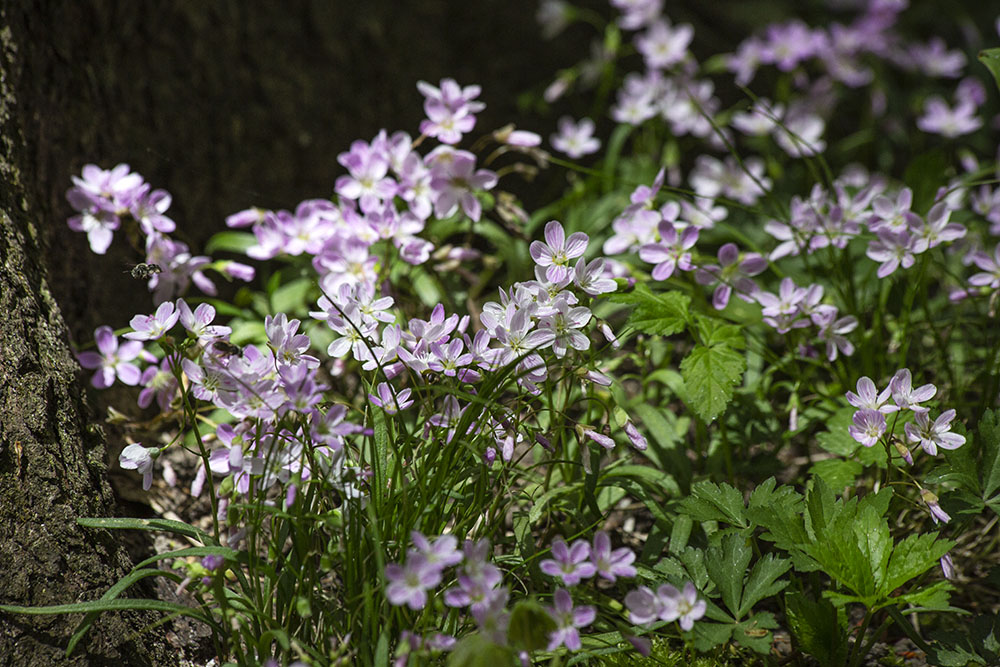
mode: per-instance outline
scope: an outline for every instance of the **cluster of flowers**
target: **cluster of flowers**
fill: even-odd
[[[447,567],[461,565],[455,576],[456,584],[443,592],[445,606],[468,609],[482,633],[501,646],[507,643],[509,588],[502,586],[502,572],[487,560],[490,550],[488,541],[466,541],[462,552],[457,549],[458,541],[453,535],[443,535],[431,541],[415,530],[411,535],[415,548],[409,550],[403,564],[391,563],[385,567],[386,596],[391,604],[417,610],[423,609],[428,604],[428,594],[442,583]],[[619,579],[636,577],[635,553],[626,547],[612,549],[610,538],[604,531],[597,531],[592,544],[578,539],[570,546],[561,538],[556,538],[551,545],[551,558],[540,561],[540,568],[543,573],[561,580],[563,586],[572,587],[596,575],[612,583]],[[698,599],[693,584],[688,581],[682,593],[666,583],[654,593],[644,585],[629,593],[625,600],[633,623],[644,624],[658,620],[671,621],[679,619],[683,630],[691,630],[694,621],[704,615],[707,603]],[[550,635],[547,651],[563,646],[572,651],[582,648],[579,630],[591,624],[596,618],[596,609],[591,606],[576,606],[567,588],[558,588],[553,595],[553,606],[545,608],[557,627]],[[433,640],[433,649],[446,650],[454,644],[454,638],[436,635]],[[413,649],[427,644],[408,634],[409,644]]]
[[[194,397],[228,411],[236,420],[235,425],[219,424],[214,439],[222,445],[209,453],[209,470],[200,467],[190,492],[199,496],[209,472],[233,477],[235,492],[245,495],[256,480],[264,490],[278,482],[286,485],[286,503],[294,502],[297,480],[309,480],[316,466],[340,490],[355,497],[361,491],[345,478],[344,437],[361,432],[361,427],[344,420],[348,408],[341,404],[320,410],[327,387],[317,379],[318,359],[308,354],[309,338],[297,332],[300,322],[282,314],[264,319],[268,345],[262,351],[253,345],[241,348],[229,342],[230,328],[212,324],[216,310],[209,304],[200,304],[193,311],[184,300],[163,302],[152,315],[136,315],[130,323],[133,330],[124,336],[128,341],[120,346],[109,326],[97,329],[98,352],[89,351],[78,354],[81,365],[98,370],[91,382],[98,387],[109,386],[116,377],[128,385],[144,384],[138,403],[146,408],[155,397],[161,409],[167,411],[177,396],[182,371]],[[151,486],[153,465],[161,449],[133,444],[124,450],[119,460],[123,468],[136,469],[143,475],[144,489]],[[157,365],[155,356],[143,350],[143,341],[158,341],[167,354]],[[179,323],[187,334],[182,344],[167,335]],[[131,362],[137,357],[153,363],[143,373]],[[176,479],[167,467],[163,473],[169,483]]]
[[[850,435],[867,448],[876,444],[888,430],[885,415],[907,410],[912,411],[915,421],[906,423],[903,429],[910,443],[919,443],[926,453],[935,456],[939,447],[946,449],[956,449],[965,443],[965,436],[950,432],[952,419],[957,415],[954,409],[946,410],[931,423],[928,408],[920,404],[934,397],[937,391],[933,384],[926,384],[914,389],[912,385],[912,377],[908,368],[897,371],[885,389],[879,392],[874,382],[869,377],[862,377],[857,384],[857,393],[848,391],[846,397],[849,403],[858,409],[853,416],[853,423],[849,428]],[[909,449],[897,443],[897,449],[903,458],[912,466],[913,460]],[[887,402],[891,395],[893,403]]]
[[[84,166],[81,177],[72,176],[74,186],[67,191],[67,200],[78,213],[67,220],[70,229],[86,233],[92,252],[105,255],[113,239],[114,231],[120,228],[124,218],[135,220],[140,233],[145,239],[145,262],[157,268],[148,275],[148,287],[152,291],[155,303],[160,303],[185,292],[191,282],[206,294],[214,295],[217,289],[203,271],[209,264],[228,277],[248,281],[253,279],[254,271],[252,267],[233,261],[213,262],[208,256],[193,256],[187,245],[168,236],[176,229],[176,224],[166,213],[172,201],[171,195],[163,189],[153,190],[138,173],[132,172],[127,164],[119,164],[108,171],[90,163]]]
[[[437,304],[428,320],[411,318],[405,328],[393,323],[395,317],[386,310],[394,303],[391,297],[377,297],[371,284],[341,284],[339,289],[320,298],[312,317],[324,321],[339,336],[329,345],[328,354],[339,359],[351,354],[367,372],[379,369],[390,382],[408,369],[416,377],[436,373],[470,385],[481,381],[484,373],[513,365],[518,385],[535,395],[541,390],[537,387],[548,375],[547,363],[540,353],[548,348],[558,361],[572,350],[587,350],[591,343],[584,329],[592,320],[592,312],[580,300],[614,291],[618,286],[607,273],[605,260],[601,258],[588,262],[583,258],[589,238],[580,232],[567,237],[560,222],[550,221],[545,228],[545,242],[535,241],[530,250],[536,262],[536,280],[517,283],[508,291],[500,290],[500,301],[484,304],[475,336],[469,334],[470,317],[446,314],[443,304]],[[410,388],[397,389],[382,381],[370,396],[372,403],[393,414],[412,405]],[[484,426],[492,432],[504,460],[510,460],[515,444],[524,438],[508,419],[492,417]],[[440,412],[432,416],[427,423],[444,430],[446,442],[452,439],[465,408],[454,396],[447,396]],[[488,449],[486,458],[492,462],[497,450]],[[595,373],[593,378],[603,382],[604,377]],[[572,284],[580,293],[567,288]]]
[[[880,263],[876,273],[879,278],[887,277],[900,268],[909,268],[915,263],[915,256],[944,243],[963,238],[967,231],[964,225],[950,221],[951,214],[960,203],[960,198],[951,196],[943,189],[938,194],[938,199],[924,218],[912,211],[913,193],[909,188],[902,188],[894,197],[887,194],[884,179],[870,178],[859,170],[852,170],[834,182],[833,192],[828,192],[819,185],[815,185],[808,198],[792,197],[788,222],[773,220],[766,224],[765,230],[780,243],[770,255],[772,261],[790,255],[811,254],[824,247],[844,248],[851,239],[862,233],[862,225],[878,238],[869,242],[866,253],[869,258]]]
[[[280,255],[311,255],[325,292],[335,295],[342,285],[374,285],[377,281],[377,258],[371,252],[371,245],[389,239],[405,261],[415,265],[427,262],[434,246],[419,236],[432,213],[437,218],[447,218],[460,210],[471,219],[480,220],[482,209],[475,192],[493,189],[498,179],[494,172],[477,168],[474,154],[451,147],[475,126],[475,113],[485,107],[473,99],[479,95],[479,86],[460,87],[454,80],[444,79],[439,89],[424,82],[417,85],[426,98],[425,109],[429,117],[421,124],[422,137],[415,141],[405,132],[381,132],[370,142],[358,140],[337,159],[349,172],[336,180],[337,202],[319,199],[303,201],[294,211],[269,211],[251,208],[228,217],[226,223],[232,228],[251,227],[257,243],[246,251],[250,257],[263,260]],[[428,135],[444,143],[423,156],[415,148]],[[396,199],[406,204],[401,211],[397,206]]]

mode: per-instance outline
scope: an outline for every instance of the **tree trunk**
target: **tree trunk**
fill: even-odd
[[[68,347],[66,326],[51,292],[42,258],[45,219],[38,216],[37,191],[32,191],[26,160],[35,155],[24,140],[20,91],[25,84],[22,56],[26,51],[3,15],[0,36],[0,298],[0,510],[0,603],[33,606],[68,603],[98,598],[130,568],[130,561],[122,545],[108,531],[79,528],[75,519],[84,516],[110,516],[113,512],[113,496],[106,481],[105,450],[101,429],[87,423],[87,410],[77,377],[80,370]],[[67,659],[63,651],[70,632],[81,616],[33,616],[0,614],[0,665],[177,665],[177,652],[167,648],[162,638],[163,629],[133,637],[138,630],[160,618],[155,613],[103,614],[73,658]]]

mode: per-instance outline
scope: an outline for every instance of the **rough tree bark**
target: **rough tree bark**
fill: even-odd
[[[20,122],[18,87],[23,85],[22,47],[6,24],[0,32],[0,287],[0,545],[0,601],[10,604],[37,605],[66,603],[96,598],[126,572],[130,562],[124,548],[108,532],[78,527],[77,516],[108,516],[113,510],[113,496],[105,479],[104,444],[100,430],[87,424],[85,402],[77,379],[78,367],[68,348],[66,326],[51,292],[42,261],[43,220],[39,218],[23,165],[27,154]],[[129,613],[102,616],[77,656],[67,661],[62,646],[79,615],[33,617],[0,614],[0,665],[112,664],[175,665],[177,658],[154,633],[131,639],[132,632],[158,619],[158,614]]]

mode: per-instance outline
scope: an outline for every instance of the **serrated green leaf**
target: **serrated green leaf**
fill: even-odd
[[[978,55],[978,60],[984,64],[990,72],[993,77],[995,82],[1000,90],[1000,48],[993,48],[981,51]]]
[[[629,300],[637,305],[628,318],[627,324],[639,331],[652,335],[668,336],[680,332],[686,327],[690,300],[688,296],[680,292],[673,292],[653,293],[643,285],[638,285],[628,296]]]
[[[816,440],[820,447],[829,452],[844,457],[850,457],[861,445],[850,434],[848,430],[852,423],[855,407],[838,409],[827,421],[827,430],[816,435]]]
[[[745,338],[741,327],[718,318],[695,314],[696,331],[700,342],[707,347],[719,344],[725,345],[733,349],[743,349],[745,345]]]
[[[742,376],[746,362],[745,357],[726,345],[719,344],[709,347],[698,345],[685,357],[680,366],[689,404],[703,421],[710,422],[722,412],[732,397],[735,388]]]
[[[842,489],[848,486],[853,486],[856,477],[862,473],[864,469],[862,465],[856,461],[839,459],[826,459],[815,463],[809,469],[810,475],[822,478],[831,488]]]
[[[912,609],[907,609],[908,613],[922,611],[946,611],[969,614],[969,612],[950,606],[950,592],[954,590],[954,586],[946,580],[937,582],[925,588],[893,598],[894,603],[912,605]]]
[[[739,490],[727,483],[717,484],[707,481],[702,481],[693,485],[689,496],[680,502],[680,509],[692,518],[698,521],[719,521],[743,528],[748,526],[745,516],[743,496]]]
[[[785,594],[786,612],[789,628],[803,651],[817,659],[822,667],[842,667],[846,662],[848,651],[847,637],[844,620],[832,603],[825,599],[814,601],[801,592],[789,592]]]
[[[724,644],[729,641],[736,626],[732,624],[724,624],[700,621],[696,623],[693,630],[694,634],[694,646],[697,650],[705,652],[713,649]]]
[[[742,616],[739,612],[743,585],[743,580],[752,556],[752,551],[746,543],[746,539],[738,534],[731,534],[724,536],[721,547],[712,547],[707,550],[705,564],[709,576],[721,594],[725,604],[734,618],[738,619]]]
[[[937,540],[938,532],[919,535],[911,535],[895,546],[888,562],[888,575],[884,582],[883,593],[887,596],[904,584],[937,564],[939,559],[955,544],[949,540]]]
[[[786,587],[789,581],[777,581],[790,568],[791,562],[787,559],[777,558],[772,554],[766,554],[755,563],[745,584],[740,605],[737,614],[737,618],[743,617],[759,602],[778,593]]]
[[[858,547],[869,569],[876,591],[886,580],[886,571],[893,545],[887,521],[871,506],[865,506],[859,508],[853,528]],[[858,593],[869,594],[874,591],[856,589]]]
[[[736,642],[753,650],[758,653],[766,655],[770,653],[772,644],[772,633],[768,630],[779,627],[773,616],[770,612],[759,612],[749,619],[738,624],[732,632],[732,637]]]

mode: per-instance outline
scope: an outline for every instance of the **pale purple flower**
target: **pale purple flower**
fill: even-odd
[[[102,255],[106,253],[113,239],[113,232],[120,227],[120,219],[112,213],[95,207],[82,211],[79,215],[73,216],[66,222],[73,231],[86,232],[91,250],[96,254]]]
[[[124,448],[119,458],[119,464],[124,469],[134,469],[143,475],[143,489],[147,491],[151,487],[154,457],[158,454],[159,450],[156,448],[147,448],[138,443],[133,443]]]
[[[582,430],[582,435],[595,442],[606,449],[611,450],[615,448],[615,443],[613,439],[592,429],[587,428]]]
[[[579,633],[579,629],[590,625],[596,617],[596,609],[591,606],[585,606],[575,607],[569,592],[564,589],[558,589],[553,596],[554,606],[546,609],[558,627],[549,636],[548,651],[552,651],[562,645],[571,651],[579,650],[582,646]]]
[[[144,183],[130,204],[129,211],[133,218],[138,222],[143,233],[147,235],[157,232],[168,234],[176,230],[176,223],[164,214],[172,202],[171,196],[167,191],[160,189],[150,191],[150,186]]]
[[[914,236],[913,252],[919,254],[944,242],[956,240],[965,236],[967,232],[966,228],[958,223],[949,223],[951,211],[943,201],[934,205],[928,213],[925,222],[916,232]]]
[[[546,276],[549,281],[558,282],[567,278],[571,273],[570,260],[582,256],[586,250],[589,238],[584,232],[576,232],[566,238],[562,224],[557,221],[553,220],[547,223],[544,230],[545,242],[533,241],[529,248],[530,255],[538,266],[547,267]]]
[[[151,365],[143,371],[140,382],[143,387],[138,396],[138,405],[142,408],[148,408],[155,396],[161,411],[166,411],[177,392],[178,386],[176,378],[171,369],[171,358],[167,357],[162,360],[159,365]]]
[[[952,558],[951,558],[950,554],[945,554],[939,561],[941,567],[943,576],[948,580],[953,580],[955,576],[955,570]]]
[[[850,357],[855,349],[853,344],[846,338],[846,334],[857,328],[858,322],[854,316],[847,316],[837,319],[835,308],[817,313],[813,317],[814,322],[819,326],[818,336],[820,340],[825,341],[828,361],[833,362],[838,356],[838,352]]]
[[[664,612],[669,613],[663,600],[656,593],[646,586],[640,586],[638,589],[631,591],[626,595],[625,604],[630,613],[630,620],[633,624],[642,625],[659,619]]]
[[[977,107],[968,100],[960,102],[952,109],[944,100],[936,95],[925,100],[924,113],[917,121],[918,128],[925,132],[939,134],[948,138],[952,138],[973,132],[982,127],[984,121],[977,114]]]
[[[589,118],[583,118],[578,122],[574,122],[572,118],[565,116],[558,121],[558,133],[551,136],[550,141],[553,148],[567,155],[573,159],[578,159],[586,155],[594,153],[599,149],[601,144],[600,140],[593,136],[596,124]]]
[[[894,400],[901,410],[911,409],[915,412],[926,412],[929,408],[917,405],[932,398],[936,393],[936,387],[929,383],[915,389],[912,386],[912,377],[908,368],[898,370],[891,380],[889,386]]]
[[[958,49],[949,51],[945,42],[939,37],[934,37],[927,44],[914,43],[909,46],[909,62],[919,67],[927,75],[933,77],[955,78],[959,77],[966,63],[966,58],[963,52]]]
[[[694,277],[698,283],[704,285],[718,284],[713,293],[713,307],[722,311],[727,305],[734,290],[739,298],[749,303],[753,301],[753,296],[758,290],[756,283],[749,278],[763,272],[767,267],[767,260],[757,253],[747,253],[741,257],[738,247],[733,243],[726,243],[718,251],[719,264],[710,264],[698,268]]]
[[[440,83],[440,88],[423,81],[417,83],[418,90],[425,96],[424,110],[428,118],[420,123],[420,131],[427,136],[434,137],[445,144],[457,144],[464,134],[469,132],[474,128],[476,120],[474,114],[485,108],[485,104],[473,100],[480,95],[481,89],[478,85],[460,87],[453,79],[445,78]]]
[[[573,277],[573,283],[582,290],[593,297],[605,293],[617,291],[617,284],[614,279],[608,276],[605,270],[606,259],[598,258],[589,263],[581,256],[575,267]]]
[[[559,577],[565,586],[572,586],[584,579],[592,577],[597,571],[596,566],[588,560],[590,556],[590,545],[582,540],[577,540],[569,547],[562,538],[557,538],[553,543],[551,549],[552,559],[541,560],[540,567],[542,572],[554,577]]]
[[[369,393],[369,400],[375,405],[382,408],[387,414],[392,415],[413,405],[414,401],[410,398],[412,389],[406,388],[394,394],[393,390],[388,383],[382,382],[376,387],[377,395]]]
[[[218,338],[227,336],[232,332],[231,327],[211,324],[216,314],[215,308],[211,304],[205,303],[199,304],[193,312],[183,299],[177,299],[177,309],[180,323],[187,331],[195,335],[201,342],[206,343]]]
[[[611,0],[611,4],[623,14],[618,20],[619,25],[626,30],[637,30],[647,25],[660,16],[662,12],[663,0]]]
[[[168,301],[161,303],[153,315],[137,315],[132,318],[130,325],[134,331],[124,334],[125,338],[138,341],[153,340],[158,340],[177,323],[182,312],[175,309],[175,303]]]
[[[610,538],[605,531],[598,531],[594,537],[590,558],[598,574],[603,578],[613,582],[619,577],[636,577],[636,569],[632,564],[635,559],[635,553],[630,549],[623,547],[612,550]]]
[[[802,305],[807,296],[807,290],[795,285],[791,278],[786,277],[781,281],[778,295],[761,291],[755,294],[755,298],[762,307],[764,322],[775,328],[779,333],[784,334],[794,328],[808,327],[809,321],[800,319]]]
[[[432,589],[441,582],[441,570],[430,564],[424,556],[418,553],[411,553],[403,566],[395,563],[387,564],[385,569],[386,587],[386,596],[390,603],[396,606],[406,605],[413,610],[420,610],[427,604],[427,590]]]
[[[880,229],[877,233],[878,239],[869,243],[865,254],[871,259],[881,263],[876,273],[879,278],[884,278],[895,272],[898,267],[910,268],[914,263],[915,238],[905,230],[894,232],[888,229]]]
[[[98,352],[86,351],[77,354],[78,362],[86,369],[99,369],[91,381],[94,388],[103,389],[112,385],[116,377],[126,385],[135,386],[141,381],[141,370],[130,362],[142,353],[143,345],[138,341],[128,341],[119,346],[118,339],[109,326],[102,326],[95,330],[95,340]]]
[[[464,557],[462,552],[457,549],[458,541],[454,535],[441,535],[432,542],[420,532],[414,530],[410,534],[417,551],[424,557],[429,565],[442,569],[462,562]]]
[[[929,455],[936,456],[938,447],[951,450],[961,447],[965,442],[965,437],[955,433],[951,433],[951,422],[956,415],[955,409],[949,409],[936,418],[934,422],[930,422],[928,410],[915,412],[915,422],[907,423],[904,428],[909,442],[918,443]]]
[[[852,425],[848,427],[849,434],[857,441],[866,447],[873,447],[885,432],[887,426],[885,417],[880,411],[864,408],[854,413]]]
[[[1000,243],[994,249],[993,258],[983,252],[978,252],[973,255],[972,259],[975,264],[982,272],[972,275],[969,279],[970,284],[976,286],[984,286],[994,289],[1000,288]]]
[[[946,523],[950,521],[951,517],[943,510],[938,502],[939,499],[937,495],[925,489],[921,489],[921,498],[927,506],[933,520],[935,524],[940,523]]]
[[[694,621],[698,620],[705,615],[707,608],[707,602],[698,598],[696,588],[691,581],[685,583],[683,591],[678,591],[668,584],[666,592],[662,585],[658,592],[661,597],[671,596],[674,601],[674,609],[682,630],[689,631],[693,628]],[[663,620],[675,620],[669,618]]]
[[[642,451],[646,450],[648,446],[648,442],[644,435],[640,432],[631,420],[627,420],[623,428],[626,434],[636,449]]]
[[[690,248],[694,246],[698,239],[699,231],[697,227],[686,227],[679,235],[675,226],[664,220],[657,226],[661,241],[644,245],[639,250],[639,256],[643,261],[656,265],[652,271],[652,277],[656,280],[665,280],[671,277],[676,268],[687,271],[692,269]]]
[[[688,24],[673,26],[665,19],[660,19],[650,25],[644,33],[636,37],[635,42],[636,48],[644,57],[647,68],[669,68],[683,61],[687,56],[688,49],[694,34],[692,26]]]
[[[891,394],[891,387],[887,386],[882,392],[878,393],[876,386],[870,378],[866,376],[859,379],[857,383],[857,393],[849,391],[846,394],[847,401],[853,406],[860,409],[876,410],[884,414],[889,414],[899,410],[899,406],[886,403]]]
[[[464,151],[455,151],[450,161],[436,161],[431,173],[431,187],[435,194],[434,201],[435,215],[439,218],[447,218],[456,212],[460,205],[462,210],[472,221],[480,220],[482,210],[480,202],[475,195],[475,191],[492,189],[496,184],[498,179],[496,173],[485,169],[475,170],[475,156]]]
[[[883,230],[896,233],[903,232],[916,227],[920,222],[920,217],[911,211],[913,196],[911,188],[903,188],[897,195],[895,200],[885,195],[879,195],[872,200],[872,207],[873,215],[868,222],[869,229],[876,232]]]

